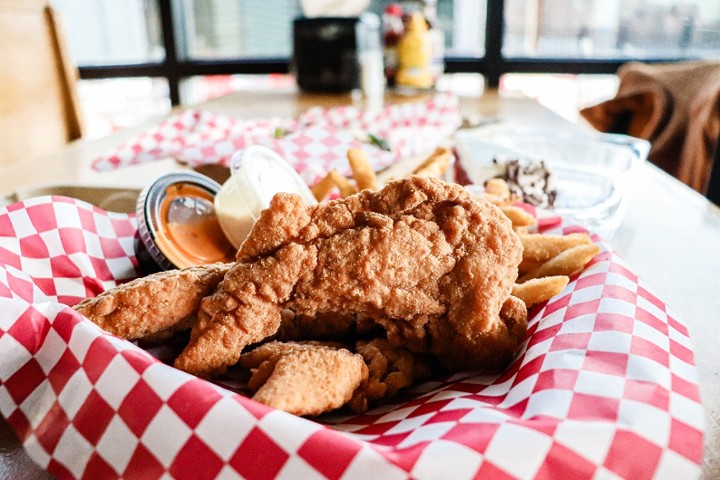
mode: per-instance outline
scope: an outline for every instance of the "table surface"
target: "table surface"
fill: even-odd
[[[610,242],[615,249],[649,286],[689,328],[695,354],[702,398],[706,414],[705,461],[702,478],[720,478],[720,294],[716,277],[720,271],[720,209],[700,195],[653,166],[646,163],[634,172],[632,197],[625,219]],[[0,197],[15,192],[30,194],[33,187],[49,185],[80,185],[116,187],[140,189],[161,173],[182,168],[170,159],[108,172],[95,172],[89,168],[90,161],[152,125],[157,120],[93,141],[77,141],[57,152],[31,162],[24,159],[0,165]],[[330,106],[353,103],[363,106],[362,101],[349,95],[312,95],[289,90],[240,92],[206,102],[195,107],[241,118],[296,117],[312,105]],[[493,90],[479,96],[460,96],[462,115],[488,121],[505,120],[532,126],[556,125],[568,129],[585,127],[571,124],[529,98],[501,96]],[[52,478],[32,463],[5,421],[0,418],[0,480]],[[388,93],[386,102],[418,101],[416,97],[398,97]]]

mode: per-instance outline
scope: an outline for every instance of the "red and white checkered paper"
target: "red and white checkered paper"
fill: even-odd
[[[183,163],[195,167],[206,164],[228,165],[232,154],[251,145],[264,145],[280,154],[299,172],[308,183],[313,184],[334,168],[346,176],[351,174],[345,154],[350,147],[364,149],[376,171],[400,159],[425,155],[450,136],[461,124],[458,99],[451,93],[440,93],[426,101],[389,105],[376,109],[363,109],[353,106],[342,106],[330,108],[311,108],[297,119],[279,118],[256,120],[243,120],[215,114],[207,111],[187,110],[171,117],[107,154],[92,161],[95,170],[108,170],[172,157]],[[388,152],[361,139],[369,133],[386,140],[391,148]],[[287,132],[276,137],[275,131]]]
[[[107,334],[67,306],[136,275],[133,248],[136,225],[133,215],[108,213],[81,201],[60,197],[38,197],[0,210],[0,413],[8,419],[36,463],[61,478],[291,479],[510,478],[634,478],[694,478],[700,474],[704,423],[688,330],[601,239],[602,252],[560,295],[530,311],[529,335],[515,363],[499,377],[462,373],[424,383],[366,414],[305,419],[266,407],[230,390],[178,371],[131,343]],[[552,219],[542,221],[542,230],[555,233],[579,230]]]

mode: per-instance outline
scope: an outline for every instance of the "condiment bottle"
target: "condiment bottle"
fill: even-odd
[[[383,69],[383,53],[380,32],[380,20],[377,15],[369,12],[361,14],[357,27],[357,39],[358,58],[360,77],[360,86],[363,94],[366,98],[375,99],[383,96],[385,84],[385,79]]]
[[[434,84],[430,68],[432,57],[431,47],[426,20],[422,13],[415,12],[408,19],[405,32],[398,42],[398,61],[399,65],[396,80],[397,86],[401,88],[418,89],[427,89],[432,88]]]
[[[403,13],[402,7],[396,3],[386,6],[383,16],[383,22],[384,72],[387,84],[390,87],[395,86],[396,77],[398,66],[397,48],[400,37],[401,38],[404,29],[402,17]]]
[[[430,69],[434,85],[438,81],[444,70],[445,36],[440,24],[437,12],[437,0],[424,0],[423,13],[427,22],[428,28],[428,34],[431,52],[431,62]]]

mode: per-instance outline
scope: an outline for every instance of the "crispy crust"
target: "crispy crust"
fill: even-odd
[[[190,342],[174,363],[175,367],[200,377],[210,377],[223,373],[227,367],[237,362],[243,349],[249,345],[259,342],[275,334],[281,323],[281,306],[291,297],[300,272],[315,269],[314,252],[299,245],[289,245],[279,250],[275,256],[263,258],[253,263],[238,262],[226,275],[214,294],[203,299],[196,323],[192,330]]]
[[[354,394],[349,403],[350,408],[357,413],[364,413],[373,401],[397,395],[398,391],[430,376],[435,365],[429,357],[415,353],[401,347],[394,347],[385,339],[378,338],[365,341],[358,341],[356,345],[356,352],[362,356],[369,370],[369,378]]]
[[[305,341],[309,340],[330,341],[351,341],[360,336],[366,336],[378,330],[371,319],[361,317],[355,313],[341,314],[330,312],[319,312],[314,316],[296,314],[293,310],[286,309],[281,312],[283,318],[275,339],[282,341]]]
[[[357,315],[385,328],[390,343],[420,353],[432,353],[448,368],[498,370],[507,365],[524,334],[525,323],[516,314],[508,324],[500,313],[512,290],[523,248],[509,221],[498,208],[484,200],[472,197],[461,187],[430,178],[413,177],[390,183],[380,192],[365,191],[341,200],[306,207],[298,196],[277,194],[238,251],[238,261],[212,296],[203,301],[190,343],[175,363],[177,367],[202,377],[217,374],[237,361],[243,348],[275,333],[280,325],[281,310],[289,309],[300,315],[315,317],[319,314]]]
[[[240,357],[240,364],[254,372],[249,382],[249,387],[256,391],[252,398],[261,403],[298,415],[314,416],[336,409],[348,402],[357,388],[368,379],[368,370],[361,356],[347,350],[317,343],[306,344],[269,342]]]
[[[73,307],[77,311],[105,330],[126,339],[163,338],[181,330],[190,328],[194,322],[202,298],[213,292],[232,265],[219,263],[180,270],[172,270],[157,273],[131,281],[104,292],[95,297],[85,299]]]

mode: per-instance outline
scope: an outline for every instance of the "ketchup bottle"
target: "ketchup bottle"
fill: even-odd
[[[387,6],[383,14],[383,47],[384,71],[387,83],[390,87],[395,86],[398,66],[397,46],[400,38],[403,34],[404,29],[403,24],[403,11],[401,6],[395,2]]]

